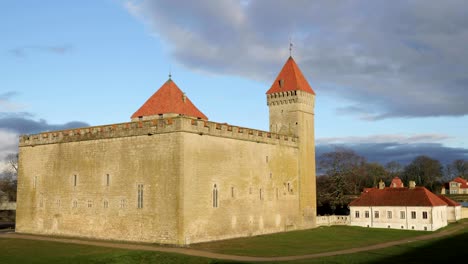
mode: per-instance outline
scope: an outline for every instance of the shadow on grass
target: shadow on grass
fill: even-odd
[[[394,252],[398,255],[393,255],[391,250],[384,250],[383,252],[377,251],[368,253],[381,255],[382,253],[383,257],[369,262],[367,263],[446,263],[451,260],[458,261],[466,258],[466,244],[468,241],[468,231],[460,234],[445,238],[432,241],[419,242],[398,246],[393,249],[396,251],[401,250],[401,254]]]

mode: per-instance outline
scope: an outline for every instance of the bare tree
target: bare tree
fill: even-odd
[[[325,173],[331,180],[331,185],[328,190],[329,192],[327,196],[331,199],[330,204],[333,210],[338,207],[342,207],[347,203],[346,194],[354,194],[362,190],[359,190],[360,174],[361,173],[360,169],[365,163],[365,159],[357,154],[353,150],[338,148],[333,152],[325,153],[319,156],[319,169]]]
[[[465,178],[468,176],[468,160],[462,160],[461,159],[453,161],[452,166],[453,169],[456,174],[455,176],[459,176]]]
[[[440,162],[427,156],[418,156],[409,164],[405,167],[404,174],[404,180],[408,181],[413,179],[416,183],[418,185],[426,187],[432,191],[435,191],[436,187],[440,184],[440,180],[442,177],[442,166]]]
[[[14,172],[16,175],[18,172],[18,153],[9,153],[5,159],[9,165],[10,167]]]

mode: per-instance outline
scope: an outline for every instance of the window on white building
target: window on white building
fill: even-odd
[[[369,211],[365,211],[365,218],[369,218]]]
[[[422,211],[422,215],[423,219],[427,219],[428,218],[428,214],[425,210],[423,213]]]
[[[405,219],[405,211],[400,211],[400,219]]]
[[[387,217],[388,219],[392,219],[392,211],[387,211]]]
[[[414,211],[411,212],[411,217],[412,219],[416,219],[416,212]]]
[[[355,218],[360,218],[360,212],[359,211],[355,211]]]
[[[374,218],[379,218],[379,211],[375,211],[374,214]]]

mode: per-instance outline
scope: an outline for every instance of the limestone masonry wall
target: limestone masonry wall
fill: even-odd
[[[297,146],[298,137],[284,135],[258,130],[230,125],[225,123],[219,123],[201,120],[180,116],[179,117],[132,122],[74,129],[58,131],[47,132],[31,135],[24,135],[20,137],[19,146],[30,146],[61,143],[103,139],[125,137],[176,132],[185,132],[210,135],[257,142],[278,144],[279,143],[290,146]]]

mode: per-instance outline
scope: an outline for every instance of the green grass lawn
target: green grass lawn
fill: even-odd
[[[191,248],[206,249],[223,253],[261,256],[284,255],[298,255],[337,250],[379,243],[422,235],[429,232],[424,232],[348,227],[326,227],[303,231],[299,231],[270,235],[200,244],[194,246]],[[118,249],[53,242],[0,238],[0,264],[31,263],[131,263],[229,263],[233,262],[168,253]],[[437,262],[444,263],[448,260],[458,260],[463,259],[468,238],[468,224],[462,230],[453,235],[443,238],[411,243],[378,250],[338,256],[289,262],[287,263],[432,263]],[[447,228],[453,228],[460,224],[453,224]]]
[[[191,245],[192,248],[227,254],[254,256],[282,256],[310,254],[331,251],[359,247],[370,245],[428,234],[430,232],[404,230],[384,229],[367,228],[346,226],[333,226],[329,227],[321,227],[314,229],[288,232],[245,238],[234,239],[205,243]]]
[[[190,264],[207,263],[216,263],[215,261],[205,258],[194,257],[176,254],[158,252],[140,251],[127,250],[90,246],[43,241],[39,241],[18,239],[6,239],[0,238],[0,263],[5,264],[13,264],[30,263],[39,264],[68,263],[72,264],[79,263],[88,263],[92,264],[103,263],[117,263],[121,264],[140,263],[186,263]]]
[[[466,257],[466,253],[468,238],[468,226],[465,226],[464,229],[453,235],[437,239],[422,241],[376,250],[344,255],[297,261],[282,263],[292,263],[296,264],[301,263],[341,263],[345,264],[352,263],[366,263],[370,264],[377,263],[438,263],[465,262],[462,260]]]

